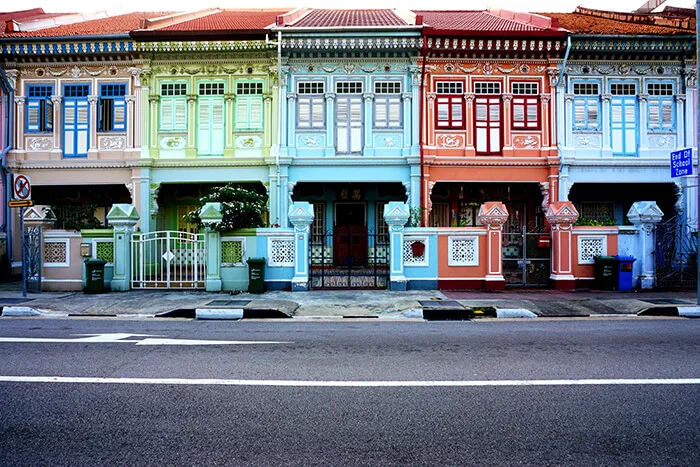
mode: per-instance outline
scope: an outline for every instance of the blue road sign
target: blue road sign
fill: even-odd
[[[692,158],[692,148],[691,148],[670,152],[671,176],[673,178],[692,175],[693,171]]]

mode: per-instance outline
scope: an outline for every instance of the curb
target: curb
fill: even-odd
[[[665,306],[663,307],[653,307],[645,309],[636,314],[639,316],[673,317],[700,318],[700,306]]]

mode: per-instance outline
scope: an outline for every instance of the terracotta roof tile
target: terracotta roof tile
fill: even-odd
[[[503,17],[488,11],[434,11],[412,10],[415,14],[423,16],[423,24],[428,28],[441,31],[480,32],[535,32],[544,31],[550,28],[539,26],[522,21]]]
[[[578,13],[540,13],[543,15],[559,19],[559,26],[570,31],[575,34],[626,35],[693,35],[695,32],[695,22],[694,18],[690,23],[692,27],[688,29],[660,26],[637,21],[624,21]]]
[[[276,17],[289,11],[285,9],[283,10],[226,10],[199,18],[156,29],[153,31],[220,31],[225,30],[229,31],[240,30],[261,30],[275,23]]]
[[[80,22],[33,31],[6,33],[0,34],[1,38],[50,37],[64,37],[90,35],[125,34],[132,30],[139,28],[141,20],[172,14],[169,12],[135,12],[122,15]]]
[[[13,20],[21,22],[34,20],[51,18],[65,15],[71,13],[45,13],[40,7],[35,9],[7,12],[0,12],[0,23],[5,23],[6,21]]]
[[[397,26],[406,26],[409,24],[401,18],[392,10],[386,9],[344,10],[322,9],[313,9],[299,20],[291,24],[290,27],[307,27],[311,28],[326,27],[374,27]]]

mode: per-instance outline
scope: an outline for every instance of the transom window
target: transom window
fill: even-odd
[[[463,82],[436,82],[436,92],[439,94],[463,94],[464,90],[463,89]]]
[[[224,83],[218,82],[209,82],[207,83],[199,83],[199,95],[224,95]]]
[[[126,84],[100,84],[100,95],[103,97],[117,97],[121,96],[122,97],[126,95]]]
[[[236,94],[241,95],[254,95],[263,94],[263,82],[237,82],[236,85]]]
[[[474,84],[475,94],[501,94],[501,82],[478,82]]]
[[[325,83],[320,81],[302,81],[297,84],[297,92],[300,94],[323,94],[325,91]]]
[[[70,84],[64,86],[64,97],[87,97],[89,94],[89,85],[85,84]]]
[[[647,88],[648,94],[655,96],[672,96],[674,91],[673,88],[673,84],[669,83],[648,83]]]
[[[401,83],[397,81],[379,81],[374,83],[374,90],[375,94],[397,94],[401,92]]]
[[[612,95],[636,95],[636,83],[612,83],[610,89]]]
[[[336,83],[336,92],[339,94],[359,94],[363,92],[362,82],[356,82],[342,81]]]
[[[512,93],[519,95],[535,95],[539,93],[539,87],[538,83],[532,82],[518,82],[512,84]]]
[[[53,86],[49,85],[29,85],[27,92],[27,97],[32,98],[47,98],[52,96],[53,90]]]
[[[187,83],[162,83],[161,86],[161,96],[185,96],[187,91]]]
[[[596,96],[600,94],[599,89],[599,83],[573,83],[573,93],[577,95],[596,95]]]

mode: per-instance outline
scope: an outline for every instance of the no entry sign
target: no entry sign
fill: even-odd
[[[31,200],[31,186],[29,178],[25,175],[19,174],[15,174],[13,181],[13,199],[18,200]]]

